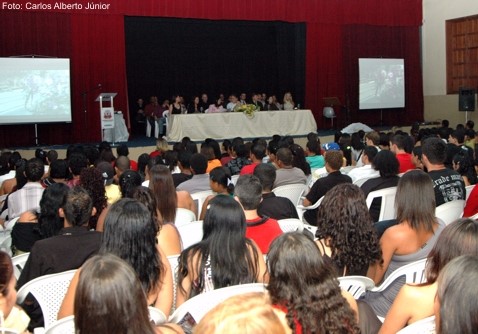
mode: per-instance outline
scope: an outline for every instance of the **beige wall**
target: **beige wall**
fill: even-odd
[[[465,122],[466,113],[458,111],[458,97],[456,94],[452,95],[446,95],[446,43],[445,20],[474,15],[478,14],[478,1],[474,0],[423,0],[423,6],[424,20],[422,30],[423,84],[425,121],[432,121],[444,119],[449,119],[451,126]],[[468,118],[478,123],[478,110],[473,113],[468,113]]]

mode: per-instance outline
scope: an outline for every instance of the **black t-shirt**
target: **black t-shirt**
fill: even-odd
[[[460,174],[448,168],[445,168],[440,170],[427,172],[433,180],[436,203],[436,207],[448,202],[455,200],[466,200],[466,191],[464,182]]]

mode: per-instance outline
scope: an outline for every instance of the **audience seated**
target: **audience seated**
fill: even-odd
[[[5,329],[7,328],[16,331],[19,333],[28,333],[27,328],[30,320],[26,313],[19,307],[15,305],[17,296],[15,288],[16,282],[14,274],[14,268],[10,256],[6,253],[0,250],[0,310],[2,323],[0,328]]]
[[[114,168],[110,163],[103,161],[98,163],[96,167],[100,172],[103,178],[107,201],[109,205],[113,204],[121,198],[121,192],[118,185],[114,183],[115,172]]]
[[[67,185],[71,188],[80,184],[80,176],[82,169],[88,167],[88,159],[82,151],[73,151],[69,156],[67,153],[67,158],[68,162],[69,170],[71,174],[71,178],[67,181]]]
[[[80,184],[89,194],[92,199],[95,210],[95,214],[91,216],[90,220],[88,225],[90,229],[96,229],[97,223],[99,218],[103,213],[107,206],[107,199],[106,190],[104,184],[104,180],[101,171],[97,168],[93,167],[89,167],[82,170],[80,176]]]
[[[311,167],[307,162],[304,149],[299,145],[297,144],[293,144],[289,146],[293,156],[292,164],[293,166],[302,170],[307,177],[311,174]]]
[[[352,183],[352,179],[348,176],[341,173],[340,169],[343,163],[343,152],[336,150],[330,150],[325,152],[325,167],[328,173],[328,175],[317,180],[313,185],[303,201],[303,205],[307,207],[313,205],[331,189],[336,185],[342,183]],[[315,226],[317,223],[317,208],[312,210],[308,210],[304,213],[304,217],[309,224]]]
[[[360,179],[371,178],[379,176],[379,172],[373,168],[372,164],[374,159],[378,152],[375,146],[367,146],[362,150],[360,158],[361,162],[362,162],[360,167],[353,168],[347,175],[351,178],[353,182],[354,182]]]
[[[293,166],[293,156],[292,151],[288,148],[284,147],[277,150],[276,157],[276,163],[278,167],[276,176],[276,180],[274,183],[273,188],[285,185],[292,184],[300,184],[298,183],[306,184],[307,180],[306,176],[302,170],[298,168]]]
[[[46,188],[52,184],[57,183],[66,183],[68,175],[68,161],[61,159],[57,159],[52,161],[49,166],[49,170],[46,178],[42,179],[41,183],[44,188]]]
[[[26,163],[26,159],[18,158],[18,159],[11,159],[15,156],[21,156],[18,154],[13,154],[19,152],[13,152],[9,160],[9,164],[14,160],[14,164],[13,169],[9,173],[4,175],[6,177],[1,184],[0,192],[0,196],[3,195],[7,195],[16,190],[20,189],[27,182],[26,178],[24,174]]]
[[[182,208],[187,209],[193,212],[197,216],[197,208],[189,192],[184,190],[175,190],[173,180],[169,169],[163,165],[156,165],[149,171],[150,175],[150,179],[149,188],[151,189],[155,199],[156,205],[163,220],[168,223],[174,223],[176,216],[176,208]]]
[[[44,189],[40,182],[44,172],[44,165],[42,161],[36,158],[28,160],[25,167],[25,174],[27,182],[24,186],[11,194],[8,198],[8,218],[11,219],[18,217],[24,212],[30,210],[38,210],[41,197]]]
[[[478,312],[476,301],[478,297],[476,286],[476,282],[478,278],[478,260],[476,256],[467,255],[463,255],[451,261],[441,272],[437,281],[438,286],[434,309],[435,310],[436,334],[449,334],[453,333],[468,334],[475,333],[478,326],[478,320],[476,316]]]
[[[399,163],[394,154],[391,151],[383,150],[378,152],[372,163],[372,167],[379,172],[379,177],[372,178],[366,181],[361,187],[366,199],[370,192],[383,189],[397,186],[399,179],[398,173],[399,169]],[[369,211],[373,221],[377,222],[380,214],[381,202],[381,198],[375,198],[370,206]]]
[[[427,168],[428,174],[432,179],[435,193],[436,205],[437,206],[453,200],[461,199],[465,200],[466,196],[465,184],[460,174],[445,167],[444,163],[446,154],[446,144],[441,140],[437,138],[427,138],[422,145],[422,160],[425,167]]]
[[[277,221],[267,216],[260,216],[257,211],[262,198],[262,186],[258,178],[253,175],[241,175],[238,180],[235,187],[235,199],[242,205],[246,219],[247,226],[246,233],[246,237],[255,241],[264,254],[268,253],[271,242],[279,235],[283,233]]]
[[[118,158],[122,156],[127,157],[129,156],[129,150],[127,144],[123,144],[125,143],[121,144],[117,147],[117,154]],[[130,168],[135,171],[138,171],[138,163],[134,160],[130,159]]]
[[[243,167],[250,164],[252,162],[248,158],[248,151],[241,138],[241,141],[237,140],[238,141],[233,141],[232,154],[233,158],[225,166],[230,169],[231,175],[235,175],[239,174]]]
[[[464,208],[463,217],[471,217],[478,213],[478,187],[475,186],[471,192],[467,201]]]
[[[440,273],[447,263],[461,255],[469,255],[478,256],[478,222],[470,219],[461,219],[447,226],[440,235],[434,247],[428,257],[426,273],[426,284],[416,285],[405,284],[397,295],[380,331],[380,334],[395,333],[404,327],[417,321],[434,315],[434,302],[437,289],[437,285],[436,281]]]
[[[192,155],[190,152],[183,150],[178,153],[178,162],[177,164],[180,171],[179,173],[174,173],[172,174],[174,186],[176,187],[183,182],[188,180],[192,178],[193,175],[191,171],[190,164],[190,160]]]
[[[245,165],[241,170],[239,175],[253,174],[255,169],[258,164],[262,163],[263,158],[266,156],[266,148],[263,144],[255,143],[257,144],[253,144],[251,148],[250,155],[251,164]]]
[[[240,205],[229,196],[218,196],[211,200],[204,220],[202,241],[184,250],[179,259],[177,300],[176,305],[178,306],[191,297],[207,291],[237,284],[267,281],[266,267],[262,253],[256,243],[246,237],[246,220]]]
[[[204,220],[205,215],[210,201],[215,197],[219,195],[229,196],[233,196],[234,190],[234,184],[232,183],[229,169],[224,167],[216,167],[211,171],[209,175],[210,179],[210,188],[215,194],[208,196],[204,201],[201,210],[201,214],[198,220]]]
[[[311,168],[311,169],[315,169],[324,167],[325,165],[325,160],[320,150],[320,146],[316,139],[311,141],[308,141],[306,145],[306,160],[309,164]]]
[[[406,139],[407,141],[406,135],[396,134],[391,138],[390,143],[390,150],[395,154],[397,159],[399,162],[399,173],[403,173],[409,170],[415,169],[415,165],[413,164],[412,159],[411,152],[408,152],[405,150],[406,146]]]
[[[461,175],[464,182],[465,186],[473,185],[477,183],[477,175],[474,162],[464,150],[459,151],[453,158],[452,163],[453,169]]]
[[[267,262],[270,277],[267,289],[274,307],[286,314],[287,323],[294,333],[361,333],[357,321],[369,322],[373,321],[373,312],[371,319],[366,319],[365,314],[360,314],[357,302],[349,293],[341,290],[334,271],[321,255],[317,245],[306,236],[298,232],[290,232],[279,237],[272,243]],[[380,324],[379,320],[375,318],[376,326]]]
[[[208,164],[206,171],[206,173],[209,173],[214,168],[222,166],[220,160],[215,157],[214,151],[213,147],[208,145],[209,144],[203,144],[201,147],[200,153],[204,155],[207,158]]]
[[[325,260],[329,262],[337,272],[335,276],[342,276],[357,275],[366,276],[369,266],[381,260],[381,251],[376,233],[373,227],[363,194],[360,189],[355,185],[347,183],[343,183],[335,186],[328,191],[318,209],[317,216],[317,230],[316,234],[318,247]]]
[[[369,268],[368,276],[378,284],[395,270],[409,263],[426,258],[435,244],[438,237],[446,225],[435,217],[435,203],[433,189],[433,184],[429,176],[421,170],[414,170],[406,173],[400,178],[395,199],[395,206],[397,214],[396,225],[389,227],[383,234],[380,240],[383,261],[378,261]],[[383,292],[367,292],[365,299],[379,316],[384,317],[388,311],[394,299],[404,282],[404,278],[399,278]]]
[[[156,149],[149,154],[150,158],[154,158],[160,156],[158,157],[163,157],[164,153],[169,149],[168,142],[164,139],[160,137],[156,141]]]
[[[159,228],[158,223],[154,220],[151,212],[136,199],[121,199],[111,206],[105,220],[103,236],[99,254],[111,253],[124,260],[133,267],[137,274],[148,300],[148,304],[160,309],[168,317],[172,306],[173,290],[172,276],[169,262],[157,243],[156,238]],[[73,307],[78,278],[75,278],[71,283],[59,312],[59,319],[73,314]]]
[[[183,333],[179,326],[172,324],[163,324],[156,327],[150,322],[148,307],[146,297],[136,274],[129,264],[113,254],[103,254],[94,257],[87,261],[74,277],[78,288],[74,297],[74,318],[76,331],[83,333],[129,333],[133,328],[136,333],[148,334],[169,333]]]
[[[40,203],[39,210],[30,210],[22,213],[12,229],[12,249],[15,256],[23,253],[30,252],[33,245],[36,241],[54,236],[63,228],[64,223],[63,218],[59,216],[59,209],[64,203],[69,187],[62,183],[53,184],[44,191]]]
[[[157,242],[166,256],[179,255],[182,249],[181,242],[181,238],[177,229],[173,222],[164,222],[163,218],[156,204],[155,197],[152,190],[145,187],[139,186],[132,191],[131,198],[135,199],[145,205],[152,214],[159,227],[159,230],[157,234]]]
[[[179,184],[176,188],[179,191],[186,191],[190,194],[197,192],[203,191],[210,190],[209,180],[209,176],[206,172],[208,162],[205,156],[198,153],[194,153],[191,157],[190,161],[191,171],[193,175],[192,178]]]
[[[276,177],[276,168],[270,164],[259,164],[255,169],[253,175],[258,178],[262,186],[262,200],[257,209],[258,215],[262,217],[266,216],[277,220],[291,218],[298,218],[297,210],[294,204],[288,198],[277,196],[271,191]]]

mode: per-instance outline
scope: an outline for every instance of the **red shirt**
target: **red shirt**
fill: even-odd
[[[259,164],[257,163],[253,163],[248,165],[243,166],[240,172],[240,175],[253,174],[256,166]]]
[[[396,157],[399,162],[399,173],[403,173],[409,170],[412,170],[416,168],[412,161],[412,157],[411,154],[407,153],[398,153],[397,152]]]
[[[283,233],[276,219],[265,217],[258,217],[258,218],[251,220],[246,221],[247,226],[246,231],[246,238],[254,240],[260,249],[263,254],[267,254],[269,250],[270,245],[275,238]]]
[[[471,192],[466,202],[464,209],[463,217],[470,217],[478,213],[478,186],[475,186]]]

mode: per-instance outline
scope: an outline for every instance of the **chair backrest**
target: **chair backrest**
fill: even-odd
[[[300,203],[300,199],[302,195],[306,190],[307,186],[303,184],[290,184],[288,185],[280,186],[273,189],[272,192],[277,196],[289,198],[294,205],[296,206]]]
[[[304,213],[306,210],[310,210],[317,209],[320,205],[324,198],[324,196],[320,197],[315,203],[311,205],[306,207],[300,204],[296,206],[296,209],[300,220],[303,221],[303,217]]]
[[[364,177],[366,178],[361,178],[354,181],[353,184],[358,186],[359,187],[360,187],[368,180],[372,178],[373,177]]]
[[[304,226],[303,222],[299,219],[295,218],[288,218],[286,219],[282,219],[278,220],[279,225],[281,229],[284,233],[297,231],[302,232],[304,227]]]
[[[435,334],[436,325],[435,320],[435,316],[431,316],[424,319],[422,319],[409,325],[401,330],[396,333],[398,334]]]
[[[447,202],[437,207],[436,206],[435,215],[437,217],[444,221],[447,226],[449,224],[457,219],[462,217],[465,204],[465,200],[452,200],[454,201]]]
[[[76,271],[76,269],[55,274],[41,276],[28,282],[19,289],[17,293],[17,304],[21,304],[30,292],[38,302],[42,310],[45,328],[48,327],[56,321],[58,312],[67,290]]]
[[[235,186],[240,175],[238,174],[234,175],[232,175],[231,177],[231,181]]]
[[[19,278],[21,273],[30,254],[31,253],[23,253],[25,254],[18,255],[12,258],[12,262],[14,269],[14,275],[17,280]]]
[[[245,284],[232,286],[214,290],[203,293],[191,298],[178,307],[174,313],[170,316],[169,322],[177,323],[181,321],[188,312],[198,324],[206,313],[220,303],[230,297],[241,294],[252,292],[265,292],[266,288],[263,283],[251,283],[249,284]]]
[[[13,227],[16,223],[19,218],[20,217],[17,217],[5,222],[4,227],[0,226],[0,250],[4,251],[5,252],[11,256],[13,255],[12,252],[11,248],[12,244],[12,239],[11,234]]]
[[[470,185],[465,187],[466,191],[466,199],[464,200],[468,200],[468,199],[472,191],[475,186],[476,185]]]
[[[397,187],[389,187],[391,188],[386,188],[370,192],[367,197],[366,202],[369,210],[374,198],[381,197],[381,206],[379,218],[378,222],[379,221],[396,218],[395,206],[394,206]]]
[[[401,276],[405,276],[405,281],[407,284],[414,283],[426,283],[425,267],[427,258],[410,263],[399,268],[390,274],[384,281],[381,285],[375,288],[371,289],[371,291],[378,292],[385,290],[389,285]]]
[[[327,118],[332,118],[336,117],[335,112],[333,108],[333,107],[328,106],[323,108],[323,116]]]
[[[0,327],[0,333],[3,334],[19,334],[21,333],[13,329],[4,327]]]
[[[202,240],[203,234],[203,221],[194,221],[186,224],[181,225],[177,227],[179,234],[181,237],[182,245],[183,249],[185,249],[192,245],[197,243]]]
[[[75,330],[74,315],[70,315],[55,322],[45,329],[45,334],[75,334],[76,332]]]
[[[176,212],[175,224],[177,227],[188,223],[196,220],[196,217],[194,213],[190,210],[183,208],[178,208],[177,207]]]
[[[348,291],[355,299],[359,299],[366,291],[371,289],[375,287],[373,280],[367,277],[363,276],[346,276],[338,278],[340,286],[343,290]]]
[[[202,191],[191,194],[191,196],[195,203],[197,207],[198,217],[199,218],[201,214],[203,204],[208,196],[210,196],[214,194],[215,193],[211,190],[206,190],[208,191]]]
[[[153,321],[155,325],[158,325],[166,322],[167,321],[167,317],[166,316],[160,309],[150,306],[148,306],[149,316],[151,321]]]

